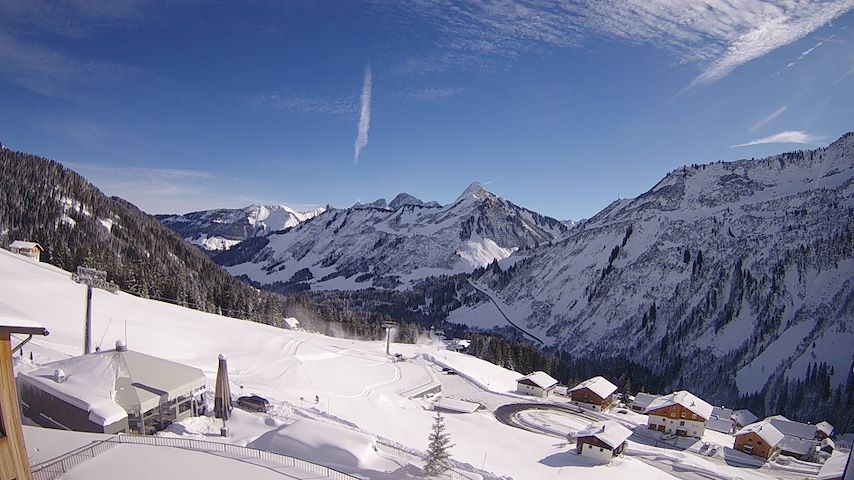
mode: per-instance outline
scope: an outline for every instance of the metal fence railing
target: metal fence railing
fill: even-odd
[[[385,439],[377,439],[376,443],[378,450],[387,454],[395,456],[413,464],[421,465],[425,462],[426,454],[389,440]],[[449,469],[445,471],[443,475],[452,480],[492,480],[497,478],[487,472],[480,471],[467,465],[465,465],[451,459],[449,462]]]
[[[114,438],[120,443],[172,447],[204,452],[224,454],[239,459],[249,458],[262,460],[299,469],[311,473],[325,476],[334,480],[363,480],[360,478],[334,469],[326,466],[298,458],[262,450],[225,443],[185,438],[129,435],[120,435]]]
[[[56,480],[68,471],[119,444],[129,444],[177,448],[226,456],[235,460],[247,462],[251,459],[274,463],[280,466],[291,467],[310,473],[320,475],[333,480],[363,480],[362,478],[339,471],[329,467],[298,458],[280,454],[231,444],[184,438],[132,435],[120,434],[68,453],[56,459],[33,467],[33,480]],[[264,465],[274,471],[275,467]],[[286,472],[276,472],[286,476]]]
[[[57,458],[41,464],[37,465],[32,468],[32,476],[33,480],[55,480],[77,466],[114,447],[118,443],[110,442],[109,439],[96,442],[67,453]]]

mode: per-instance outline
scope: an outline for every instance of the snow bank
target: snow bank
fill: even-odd
[[[249,445],[250,447],[293,456],[326,465],[338,465],[353,468],[373,468],[381,459],[375,451],[375,440],[372,436],[341,426],[309,419],[300,419],[290,425],[284,425],[263,435]]]

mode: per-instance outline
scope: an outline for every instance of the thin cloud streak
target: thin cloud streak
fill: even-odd
[[[750,146],[766,144],[785,143],[812,144],[816,143],[822,140],[822,137],[809,133],[801,131],[785,131],[777,134],[753,140],[743,144],[732,145],[730,148],[746,147]]]
[[[772,77],[778,76],[784,72],[784,70],[792,68],[799,62],[814,51],[821,46],[826,42],[831,42],[837,34],[833,34],[827,38],[821,40],[817,42],[814,46],[809,48],[801,53],[796,59],[790,62],[786,65],[785,69],[780,70],[772,75]]]
[[[3,31],[0,26],[0,74],[7,80],[38,94],[49,97],[70,98],[75,96],[73,85],[114,83],[136,70],[132,67],[96,61],[82,61],[66,55],[56,50],[33,43],[25,43]]]
[[[851,75],[854,74],[854,67],[853,67],[848,70],[848,71],[838,78],[831,84],[835,86]]]
[[[854,8],[854,0],[845,0],[841,2],[799,5],[789,5],[788,10],[779,7],[755,18],[756,24],[746,32],[731,40],[724,55],[715,60],[697,77],[691,82],[690,87],[706,84],[719,80],[727,75],[734,69],[781,47],[797,41]],[[812,50],[804,51],[798,60],[809,54]],[[791,68],[793,62],[786,68]]]
[[[441,45],[446,53],[442,58],[464,67],[483,64],[483,58],[516,58],[541,46],[564,48],[580,48],[593,36],[624,40],[630,43],[652,45],[673,52],[684,62],[698,65],[703,70],[687,88],[714,82],[724,77],[737,67],[802,38],[854,8],[854,0],[811,2],[803,0],[783,0],[776,2],[761,0],[745,0],[738,2],[711,0],[673,2],[664,0],[582,0],[575,2],[556,2],[545,0],[520,0],[513,2],[497,2],[489,0],[421,0],[404,6],[434,24],[442,35]],[[418,67],[412,60],[406,67]]]
[[[372,79],[371,65],[368,65],[365,70],[361,95],[361,108],[357,136],[354,147],[354,165],[357,165],[361,151],[368,143],[368,132],[370,127],[371,115]]]
[[[788,109],[788,105],[784,105],[758,122],[749,129],[748,132],[752,132],[766,125],[774,120],[782,114]]]

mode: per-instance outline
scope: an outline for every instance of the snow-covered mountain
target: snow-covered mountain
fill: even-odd
[[[647,192],[635,198],[616,201],[601,212],[570,230],[562,239],[507,259],[502,270],[489,269],[475,281],[498,301],[511,319],[533,334],[573,355],[623,355],[661,372],[674,386],[689,385],[714,400],[778,388],[784,377],[803,378],[810,364],[824,362],[834,367],[833,385],[845,382],[851,369],[854,345],[854,133],[849,133],[826,148],[789,153],[762,159],[688,166],[673,171]],[[464,322],[495,307],[486,302],[452,313],[451,320]]]
[[[292,228],[249,241],[232,251],[217,255],[214,259],[235,276],[245,275],[262,285],[276,282],[309,284],[316,289],[394,288],[433,275],[467,272],[508,256],[519,249],[527,249],[552,240],[568,232],[568,227],[559,221],[518,206],[486,190],[478,183],[473,183],[452,203],[442,206],[434,202],[426,203],[408,194],[400,194],[389,204],[384,199],[343,209],[328,209],[319,215]]]
[[[254,204],[241,209],[219,209],[194,212],[181,215],[156,215],[160,221],[188,241],[208,251],[219,251],[226,250],[244,240],[294,226],[323,212],[324,208],[300,212],[285,205],[260,205]]]

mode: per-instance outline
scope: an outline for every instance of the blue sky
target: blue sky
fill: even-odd
[[[617,198],[641,194],[671,170],[685,164],[754,157],[824,145],[854,127],[854,2],[760,1],[578,1],[563,6],[541,0],[460,2],[455,0],[286,2],[255,0],[232,2],[189,0],[0,0],[0,140],[9,147],[58,160],[84,175],[108,194],[120,195],[153,214],[273,202],[304,208],[328,204],[341,207],[405,191],[426,200],[452,201],[472,180],[519,204],[562,219],[588,218]]]

